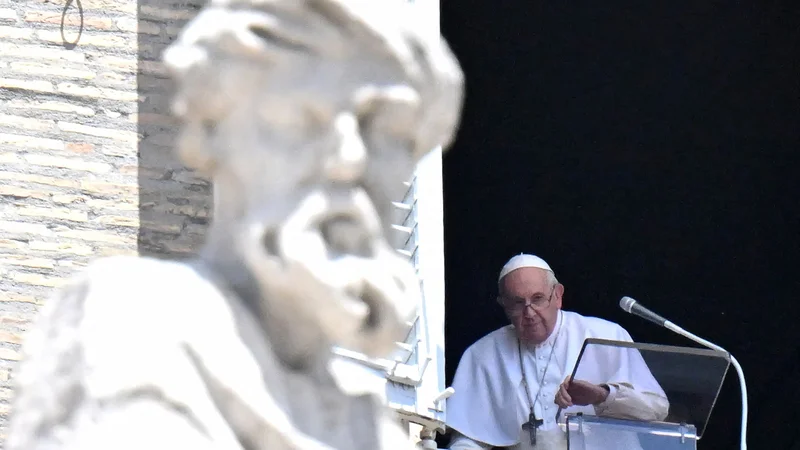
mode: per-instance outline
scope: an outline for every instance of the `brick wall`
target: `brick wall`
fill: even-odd
[[[52,290],[95,257],[118,254],[134,254],[182,256],[191,254],[201,243],[211,204],[209,184],[181,166],[171,152],[175,124],[168,114],[170,82],[158,61],[159,54],[203,0],[0,0],[0,443],[8,411],[9,387],[24,331]]]

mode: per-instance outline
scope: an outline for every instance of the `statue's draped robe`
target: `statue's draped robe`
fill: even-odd
[[[522,430],[521,425],[528,420],[530,404],[522,379],[518,341],[511,325],[499,329],[482,338],[466,350],[458,366],[453,383],[455,394],[447,400],[447,426],[457,432],[450,449],[508,447],[545,449],[566,447],[562,432],[556,420],[558,406],[554,404],[555,395],[561,383],[573,371],[585,339],[594,338],[631,342],[631,337],[621,326],[605,320],[563,310],[550,337],[538,346],[522,346],[522,357],[531,397],[539,396],[534,407],[536,417],[545,421],[538,431],[538,446],[531,447],[528,432]],[[664,393],[637,352],[612,349],[604,352],[589,352],[581,363],[577,378],[596,384],[608,384],[611,392],[605,403],[595,406],[574,406],[561,411],[562,423],[564,414],[582,412],[589,414],[644,420],[663,420],[668,412],[669,404]],[[542,381],[551,350],[553,355]],[[631,442],[619,448],[630,448]],[[555,337],[560,326],[560,337]]]
[[[384,412],[380,396],[380,380],[338,360],[311,361],[305,370],[290,370],[279,361],[255,314],[238,297],[195,265],[141,258],[116,257],[96,261],[44,307],[23,348],[24,356],[16,378],[17,394],[12,409],[12,424],[6,443],[6,450],[93,449],[238,449],[407,448],[409,440]]]

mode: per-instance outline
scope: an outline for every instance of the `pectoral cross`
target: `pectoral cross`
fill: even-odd
[[[537,431],[540,426],[544,423],[542,419],[537,419],[533,411],[533,408],[531,408],[529,416],[528,421],[522,425],[522,429],[528,431],[530,436],[530,440],[531,446],[535,446],[537,438]]]

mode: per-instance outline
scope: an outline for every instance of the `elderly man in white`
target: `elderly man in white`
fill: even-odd
[[[447,400],[447,425],[452,431],[450,450],[485,449],[496,447],[510,447],[516,450],[566,449],[565,435],[558,423],[557,411],[563,407],[562,414],[582,412],[593,415],[640,420],[664,420],[668,413],[668,399],[637,352],[622,351],[610,358],[598,358],[582,361],[577,380],[569,379],[586,338],[596,338],[631,342],[631,336],[619,325],[605,320],[562,310],[564,286],[558,282],[552,269],[544,260],[534,255],[521,254],[512,258],[501,270],[498,282],[498,301],[505,311],[511,323],[483,337],[466,350],[458,366],[453,384],[456,393]],[[617,448],[638,448],[636,436],[628,436]]]

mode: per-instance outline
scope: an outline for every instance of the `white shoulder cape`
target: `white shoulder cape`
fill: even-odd
[[[466,350],[459,363],[452,385],[456,392],[447,400],[447,426],[472,439],[497,447],[506,447],[518,444],[521,424],[527,421],[528,410],[519,401],[518,391],[522,385],[522,375],[519,364],[519,350],[513,326],[508,325],[493,332],[480,339]],[[564,330],[557,347],[559,352],[566,350],[566,363],[568,374],[573,370],[585,339],[594,338],[623,341],[631,341],[630,335],[620,326],[612,322],[563,310]],[[586,380],[597,384],[615,381],[627,381],[631,379],[630,364],[613,357],[616,361],[597,361],[598,369]]]

